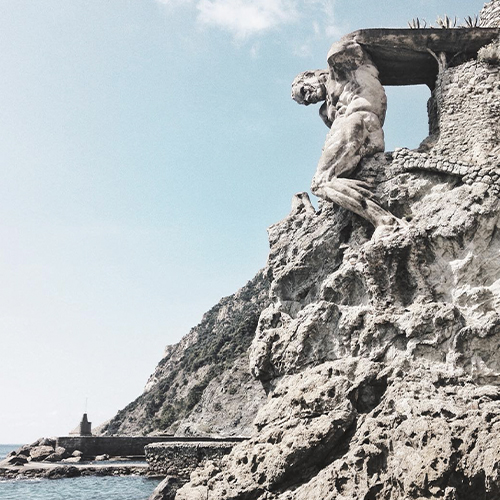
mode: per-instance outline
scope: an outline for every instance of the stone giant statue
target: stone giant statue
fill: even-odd
[[[307,71],[297,76],[292,85],[292,98],[299,103],[306,105],[324,101],[320,109],[320,116],[330,129],[323,150],[311,187],[312,193],[325,200],[332,202],[361,216],[377,227],[398,224],[399,220],[379,205],[375,200],[369,184],[351,177],[362,158],[385,150],[383,127],[386,109],[386,97],[384,89],[378,78],[378,70],[365,50],[354,39],[345,39],[332,45],[328,55],[328,70]]]

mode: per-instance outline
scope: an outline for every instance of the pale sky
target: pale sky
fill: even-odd
[[[415,16],[433,23],[438,15],[465,17],[480,12],[482,0],[427,0],[374,2],[365,0],[0,0],[0,342],[0,443],[25,443],[42,436],[65,435],[78,424],[88,398],[88,418],[97,426],[139,395],[167,345],[177,342],[223,296],[232,294],[265,265],[268,248],[266,228],[288,214],[293,193],[308,190],[327,130],[317,114],[319,108],[298,106],[290,97],[290,83],[300,71],[324,67],[329,46],[342,35],[366,27],[404,27]],[[425,104],[430,92],[424,87],[388,89],[389,108],[385,130],[387,151],[399,146],[416,147],[427,133]]]

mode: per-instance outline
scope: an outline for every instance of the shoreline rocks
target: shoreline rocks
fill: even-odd
[[[18,466],[0,466],[0,478],[10,480],[16,480],[42,478],[49,479],[60,479],[84,476],[108,476],[149,475],[147,465],[140,466],[136,464],[132,465],[111,465],[99,466],[88,464],[69,465],[57,464],[45,464],[37,463],[36,465]]]

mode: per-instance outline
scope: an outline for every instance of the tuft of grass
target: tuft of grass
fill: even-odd
[[[412,29],[418,29],[425,28],[427,27],[427,23],[425,19],[422,20],[422,21],[417,17],[408,22],[409,28]]]
[[[464,19],[465,25],[465,27],[470,28],[474,28],[479,26],[479,19],[478,15],[474,15],[474,17],[468,16]]]
[[[447,15],[443,15],[445,16],[443,17],[438,16],[436,22],[439,28],[445,29],[449,29],[454,28],[457,26],[457,17],[455,16],[453,20]]]

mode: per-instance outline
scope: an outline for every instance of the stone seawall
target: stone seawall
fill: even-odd
[[[123,436],[107,437],[82,436],[57,437],[57,446],[65,448],[68,453],[72,453],[77,450],[82,452],[84,457],[92,457],[105,454],[112,456],[145,456],[145,446],[155,443],[167,443],[184,444],[188,447],[195,443],[205,443],[216,444],[220,442],[227,443],[234,443],[242,441],[244,438],[229,438],[222,440],[212,438],[188,437],[127,437]]]
[[[226,441],[224,442],[207,442],[187,443],[183,442],[167,443],[156,443],[148,445],[145,447],[146,457],[149,467],[149,474],[153,473],[158,475],[169,476],[174,476],[181,480],[188,480],[191,473],[195,468],[204,464],[207,460],[211,460],[217,465],[225,455],[229,453],[236,443]]]

